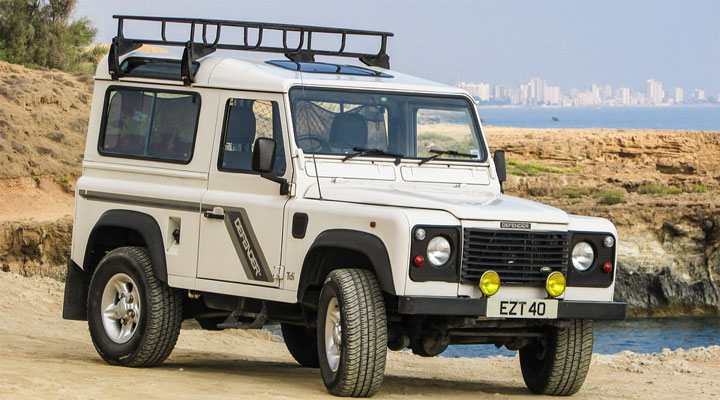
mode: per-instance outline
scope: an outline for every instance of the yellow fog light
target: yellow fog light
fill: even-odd
[[[494,295],[499,290],[500,284],[500,278],[498,274],[494,270],[489,270],[484,273],[481,277],[479,285],[481,292],[488,297]]]
[[[546,290],[551,297],[557,297],[563,294],[565,290],[566,286],[566,280],[563,274],[556,271],[548,275],[546,282]]]

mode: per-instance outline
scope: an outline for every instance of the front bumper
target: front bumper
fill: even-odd
[[[480,317],[486,316],[487,298],[479,298],[475,299],[467,298],[432,297],[422,297],[400,296],[398,303],[398,310],[399,314],[418,315],[434,315]],[[558,319],[580,319],[603,320],[621,320],[625,319],[627,303],[621,302],[612,302],[568,301],[561,300],[558,304]]]

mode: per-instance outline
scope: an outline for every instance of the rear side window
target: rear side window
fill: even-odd
[[[99,147],[99,152],[104,155],[181,163],[188,163],[192,157],[200,108],[200,96],[195,93],[187,93],[123,88],[109,90],[106,100],[105,111]]]

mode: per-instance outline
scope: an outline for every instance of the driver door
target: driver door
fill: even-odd
[[[210,170],[208,190],[202,198],[202,214],[200,226],[200,249],[198,267],[198,278],[227,282],[277,287],[280,281],[272,276],[280,264],[281,257],[284,209],[289,197],[279,195],[279,184],[262,177],[251,169],[253,144],[258,137],[269,137],[276,140],[277,150],[273,174],[277,176],[289,175],[283,133],[285,128],[284,117],[281,112],[283,101],[282,95],[238,92],[228,92],[221,97],[221,104],[225,104],[224,115],[217,120],[222,121],[222,128],[216,138],[215,152]]]

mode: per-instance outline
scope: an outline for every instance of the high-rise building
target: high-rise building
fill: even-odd
[[[612,99],[612,88],[610,85],[606,85],[602,87],[602,91],[601,93],[603,102],[608,101],[611,99]]]
[[[545,81],[539,78],[532,78],[528,85],[530,92],[529,97],[532,102],[537,103],[544,102],[545,98]]]
[[[631,105],[631,93],[630,89],[625,87],[622,87],[616,90],[616,100],[619,105],[628,106],[626,105]]]
[[[515,104],[528,104],[530,101],[530,92],[529,85],[520,85],[519,90],[518,103]]]
[[[544,102],[547,104],[559,105],[561,101],[561,92],[560,87],[556,86],[545,86],[545,91]]]
[[[673,93],[674,103],[677,104],[683,103],[684,99],[684,91],[683,89],[678,87],[674,89]]]
[[[461,88],[467,91],[472,96],[476,98],[481,101],[489,101],[490,97],[490,85],[486,83],[473,83],[461,82],[457,84],[457,87]]]
[[[701,89],[695,89],[693,93],[693,99],[697,101],[702,101],[706,100],[705,93],[705,91]]]
[[[601,90],[600,86],[596,84],[593,83],[590,88],[590,91],[592,100],[592,104],[600,104],[602,103]]]
[[[662,82],[656,81],[653,79],[648,79],[646,82],[646,98],[649,104],[662,104],[664,97],[664,92],[662,88]]]

